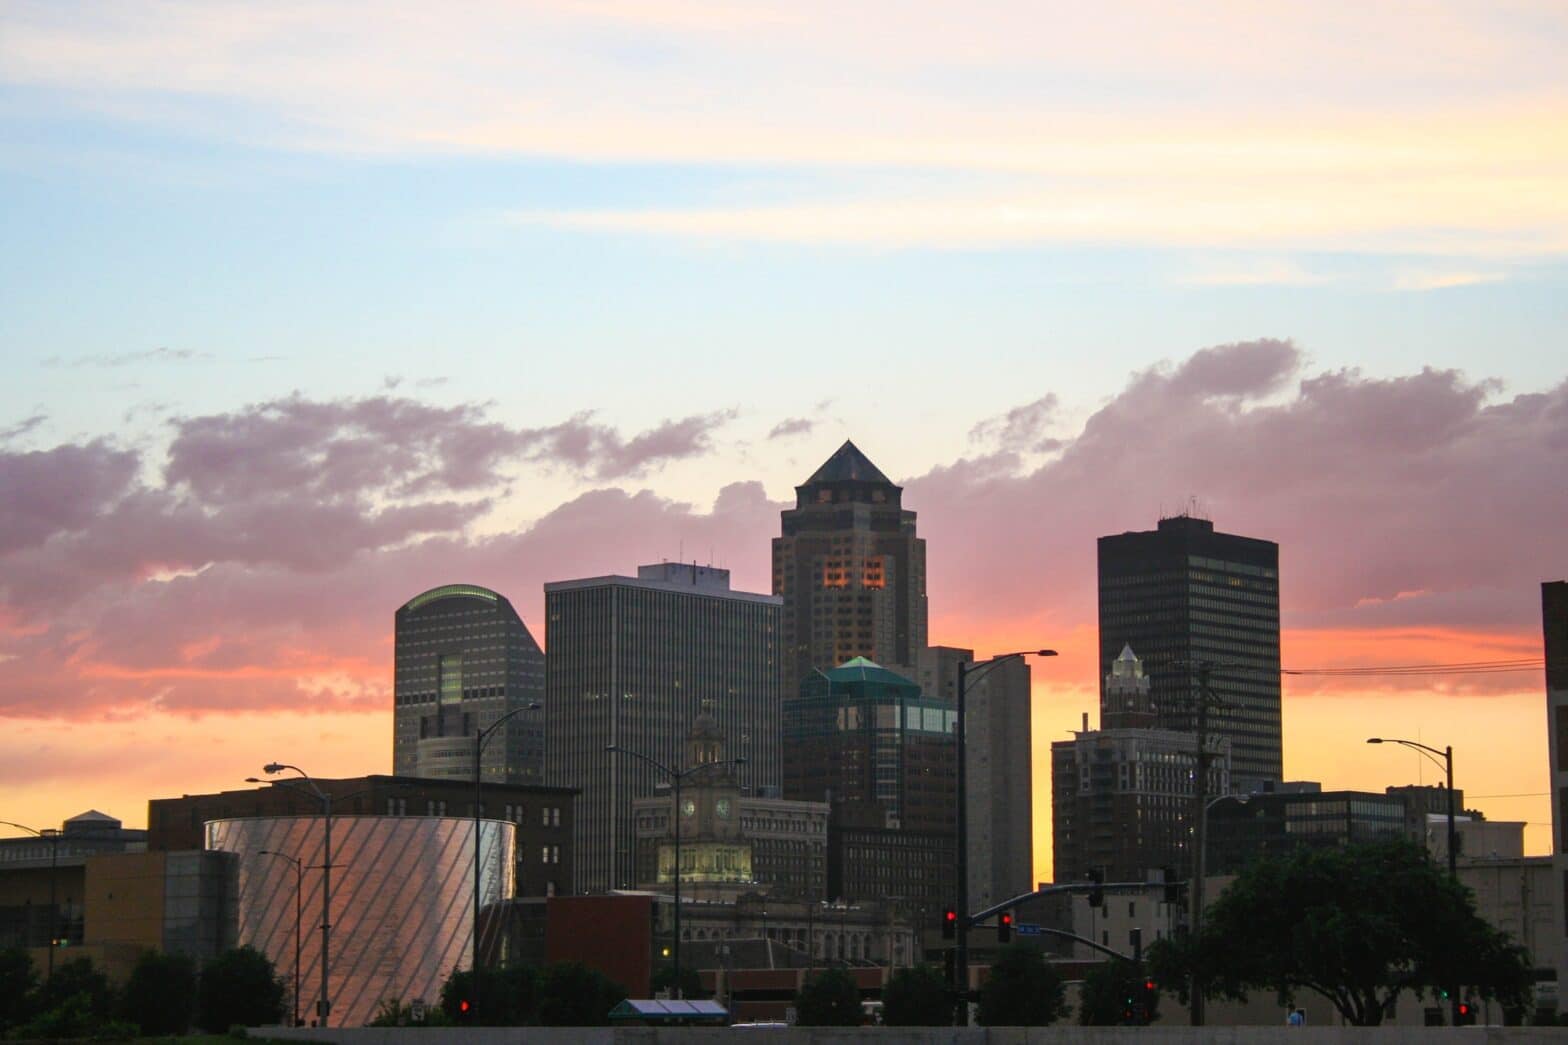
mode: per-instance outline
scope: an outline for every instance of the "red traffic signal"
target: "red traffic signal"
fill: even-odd
[[[468,1000],[464,999],[459,1001],[459,1013],[467,1013],[470,1009],[470,1004]]]
[[[942,928],[942,934],[944,939],[952,939],[956,937],[956,929],[958,917],[956,909],[952,908],[946,908],[943,913]]]
[[[1149,992],[1154,992],[1157,988],[1156,982],[1151,979],[1147,979],[1144,983],[1144,989]]]
[[[1014,916],[1012,912],[1002,912],[998,917],[998,926],[997,937],[998,943],[1005,943],[1010,942],[1014,925]]]

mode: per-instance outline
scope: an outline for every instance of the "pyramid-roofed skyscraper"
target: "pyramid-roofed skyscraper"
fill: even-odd
[[[816,670],[828,670],[859,656],[911,676],[927,642],[925,542],[916,536],[916,514],[901,507],[901,491],[853,442],[847,441],[796,489],[797,505],[781,513],[782,535],[773,541],[773,592],[784,600],[781,638],[784,694],[797,693],[802,680]]]

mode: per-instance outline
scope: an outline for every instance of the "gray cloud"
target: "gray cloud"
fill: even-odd
[[[210,361],[214,358],[213,353],[184,349],[172,349],[165,346],[149,350],[95,355],[70,358],[55,356],[45,359],[42,364],[47,367],[93,368],[116,368],[144,363],[176,363]]]
[[[777,423],[770,431],[767,438],[771,440],[808,434],[814,429],[816,422],[810,419],[796,417],[785,419]]]

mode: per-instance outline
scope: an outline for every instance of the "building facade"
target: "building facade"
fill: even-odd
[[[976,672],[974,680],[966,684],[965,704],[967,829],[969,848],[969,898],[977,909],[1036,889],[1033,862],[1032,690],[1032,673],[1028,661],[1019,657]],[[935,645],[925,650],[919,664],[921,689],[926,696],[956,702],[958,670],[975,662],[973,650]]]
[[[482,793],[481,817],[505,821],[515,826],[514,864],[508,878],[520,896],[546,896],[570,892],[573,867],[573,828],[576,793],[571,789],[539,785],[485,784]],[[321,803],[291,784],[276,783],[256,788],[151,800],[148,809],[148,848],[153,851],[203,848],[206,844],[205,823],[216,820],[255,817],[296,818],[320,815]],[[369,816],[400,817],[473,817],[473,783],[375,775],[366,777],[313,781],[323,792],[333,796],[333,819]]]
[[[795,800],[828,803],[831,808],[828,844],[828,895],[839,901],[856,902],[893,897],[926,914],[937,909],[955,896],[956,764],[956,713],[953,703],[924,696],[916,682],[863,658],[856,658],[831,670],[814,672],[784,704],[784,745],[791,755],[784,766],[784,797]]]
[[[1549,759],[1553,824],[1552,853],[1557,882],[1552,891],[1557,908],[1554,931],[1560,935],[1557,941],[1557,982],[1561,991],[1568,991],[1568,581],[1544,582],[1541,587]],[[1568,997],[1559,997],[1558,1006],[1568,1005]]]
[[[357,1027],[369,1023],[385,999],[439,1001],[442,986],[454,970],[472,965],[474,822],[466,817],[333,817],[331,862],[335,871],[328,906],[332,932],[327,964],[328,1025]],[[287,984],[300,983],[295,1012],[317,1014],[323,955],[320,925],[324,881],[318,869],[325,861],[325,825],[322,816],[217,819],[205,825],[206,848],[238,856],[238,930],[240,942],[266,954]],[[493,907],[514,893],[516,825],[485,819],[480,823],[480,906]],[[308,870],[296,875],[292,864],[269,854],[288,854]],[[296,938],[299,942],[299,966],[295,966]]]
[[[551,741],[546,757],[546,776],[551,782],[581,789],[576,825],[577,890],[591,892],[635,887],[637,874],[633,800],[653,795],[665,775],[644,759],[680,770],[689,726],[700,713],[709,713],[729,740],[731,754],[748,760],[737,776],[741,785],[755,789],[777,788],[779,777],[778,639],[780,600],[773,596],[730,590],[728,570],[665,562],[639,568],[637,577],[607,576],[546,584],[548,671],[545,720]],[[611,753],[611,744],[637,755]]]
[[[1086,727],[1071,740],[1052,743],[1054,880],[1059,883],[1078,881],[1092,871],[1101,871],[1107,881],[1144,881],[1150,870],[1169,866],[1184,874],[1189,867],[1196,758],[1196,734],[1151,726],[1150,681],[1131,647],[1124,647],[1107,672],[1102,691],[1102,729],[1093,732]],[[1207,794],[1226,795],[1231,787],[1231,755],[1226,737],[1211,737]]]
[[[478,585],[452,584],[425,591],[399,608],[395,616],[393,773],[404,777],[474,779],[474,740],[477,730],[488,728],[504,715],[542,701],[545,657],[508,599]],[[483,780],[490,783],[540,784],[543,780],[543,720],[537,712],[518,715],[504,723],[489,737],[482,759]]]
[[[916,536],[916,514],[901,507],[901,492],[852,442],[846,442],[796,491],[797,507],[781,512],[781,536],[772,540],[773,592],[784,600],[781,632],[783,693],[791,694],[811,674],[861,656],[912,675],[921,652],[927,645],[925,542]]]
[[[752,891],[779,898],[826,900],[829,804],[755,796],[740,787],[734,765],[725,765],[724,737],[711,715],[698,715],[688,745],[687,766],[714,765],[714,770],[693,772],[684,783],[678,809],[674,791],[632,802],[637,842],[636,876],[639,889],[667,891],[674,885],[674,831],[680,830],[682,895],[695,899],[733,898]]]
[[[1373,792],[1313,790],[1254,794],[1218,801],[1209,812],[1208,868],[1215,874],[1237,874],[1256,859],[1283,855],[1306,847],[1337,847],[1408,837],[1405,802],[1398,796]]]
[[[1126,645],[1138,651],[1151,682],[1150,696],[1160,728],[1194,732],[1202,666],[1209,667],[1209,692],[1222,706],[1212,708],[1209,720],[1211,733],[1229,740],[1233,777],[1240,792],[1256,791],[1282,779],[1282,757],[1278,545],[1269,541],[1216,532],[1209,520],[1184,516],[1161,519],[1156,530],[1101,537],[1098,542],[1099,634],[1102,678],[1110,678],[1112,664]]]

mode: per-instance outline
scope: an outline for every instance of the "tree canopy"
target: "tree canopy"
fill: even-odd
[[[1013,943],[1001,949],[980,992],[978,1022],[985,1026],[1047,1026],[1068,1014],[1063,983],[1040,950],[1025,943]]]
[[[183,1035],[189,1028],[196,998],[198,978],[195,962],[187,955],[149,950],[143,953],[134,967],[126,984],[122,1005],[122,1015],[138,1027],[143,1035]]]
[[[1324,996],[1351,1025],[1379,1025],[1401,992],[1464,988],[1471,994],[1512,1007],[1528,1004],[1531,977],[1524,951],[1477,915],[1469,891],[1436,866],[1422,847],[1402,840],[1340,848],[1307,848],[1252,864],[1206,912],[1200,938],[1158,943],[1149,953],[1158,980],[1183,983],[1196,971],[1207,995],[1244,999],[1248,990],[1271,989],[1288,1005],[1302,989]]]
[[[891,975],[883,989],[883,1023],[890,1026],[946,1026],[952,1023],[954,1007],[949,986],[944,976],[934,968],[922,965],[909,968],[900,968]]]
[[[516,1026],[606,1026],[610,1010],[628,995],[625,989],[599,972],[575,962],[556,962],[537,968],[518,966],[482,969],[481,992],[475,1005],[472,970],[457,970],[442,987],[441,1007],[449,1021],[457,1025]]]
[[[1159,990],[1148,990],[1148,984],[1155,982],[1138,964],[1124,959],[1113,959],[1099,964],[1086,975],[1080,997],[1079,1023],[1083,1025],[1146,1025],[1157,1018]]]
[[[253,948],[246,946],[226,951],[206,964],[200,972],[197,1002],[197,1023],[210,1033],[222,1032],[234,1025],[253,1026],[276,1023],[282,1019],[285,988],[268,957]]]
[[[863,1019],[859,988],[851,976],[840,968],[828,968],[806,978],[796,996],[797,1024],[804,1026],[858,1026]]]

